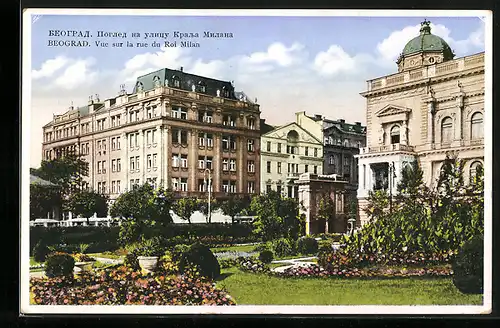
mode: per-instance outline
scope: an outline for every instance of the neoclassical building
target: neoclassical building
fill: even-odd
[[[272,190],[279,192],[285,197],[298,198],[298,185],[293,183],[298,179],[300,174],[309,172],[315,174],[321,174],[323,162],[323,145],[320,139],[298,123],[294,122],[281,126],[276,127],[267,125],[264,121],[260,129],[262,133],[260,142],[261,146],[260,156],[261,164],[261,175],[260,179],[261,183],[261,191],[266,192]]]
[[[70,152],[78,154],[89,163],[89,175],[85,186],[109,195],[111,200],[136,185],[148,182],[154,185],[162,184],[176,190],[179,196],[197,196],[204,197],[207,193],[207,177],[211,175],[213,197],[224,197],[230,194],[254,194],[260,192],[260,112],[259,105],[249,100],[244,93],[235,92],[232,83],[186,73],[182,70],[173,70],[165,68],[137,78],[133,93],[127,93],[123,88],[118,96],[101,101],[97,97],[89,99],[88,105],[70,109],[62,115],[54,115],[54,119],[43,127],[43,159],[51,159]]]
[[[387,189],[394,194],[404,165],[415,159],[420,160],[426,183],[431,186],[435,185],[443,162],[448,152],[458,153],[458,157],[465,160],[465,176],[467,180],[484,161],[484,52],[457,59],[448,44],[441,38],[431,33],[430,22],[424,21],[421,25],[420,34],[407,43],[397,61],[398,73],[367,81],[367,90],[361,94],[367,99],[366,115],[367,127],[367,147],[361,149],[358,159],[359,166],[358,209],[360,224],[366,223],[366,215],[363,210],[369,190]]]

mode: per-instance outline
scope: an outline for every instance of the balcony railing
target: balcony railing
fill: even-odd
[[[412,146],[401,144],[392,144],[388,145],[385,145],[372,147],[368,147],[360,148],[360,154],[375,153],[386,152],[399,151],[403,151],[414,152],[414,147]]]
[[[410,82],[426,78],[434,77],[462,71],[476,67],[484,66],[484,53],[480,53],[471,56],[460,58],[450,61],[443,62],[438,64],[427,66],[409,71],[394,74],[384,77],[368,81],[368,91],[371,91],[393,85]]]

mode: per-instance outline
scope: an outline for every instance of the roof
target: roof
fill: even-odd
[[[203,85],[204,83],[206,89],[204,93],[210,95],[217,96],[217,90],[228,90],[230,96],[226,98],[237,99],[235,96],[234,88],[231,82],[218,80],[187,73],[182,70],[174,70],[166,68],[161,69],[142,76],[138,77],[133,92],[134,93],[138,92],[138,87],[141,86],[143,91],[146,91],[154,89],[156,85],[171,86],[174,79],[180,79],[180,89],[188,91],[192,91],[192,85]]]
[[[49,181],[43,179],[39,177],[32,174],[30,174],[30,185],[50,186],[55,186],[57,185]]]
[[[338,129],[343,132],[350,133],[362,134],[366,134],[366,126],[363,126],[359,123],[352,124],[348,123],[347,124],[344,120],[338,119],[340,120],[332,120],[317,116],[311,116],[305,115],[309,118],[317,122],[319,121],[323,121],[324,125],[323,129],[325,130],[329,129],[333,126],[334,126]]]
[[[420,35],[414,38],[407,43],[403,49],[402,56],[405,56],[421,52],[443,52],[444,60],[448,60],[453,59],[454,55],[452,50],[445,40],[440,37],[436,35],[431,34],[430,22],[425,20],[425,21],[421,23]]]

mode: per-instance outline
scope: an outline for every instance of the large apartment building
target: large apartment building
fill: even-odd
[[[435,187],[446,153],[454,153],[465,162],[465,179],[474,176],[476,170],[484,165],[484,95],[485,89],[484,66],[484,52],[457,59],[448,44],[441,38],[431,33],[430,22],[424,21],[421,27],[420,34],[406,44],[397,62],[398,68],[397,73],[368,81],[368,90],[361,94],[367,99],[366,119],[367,123],[367,147],[363,148],[358,156],[359,166],[359,184],[358,193],[360,224],[366,223],[367,218],[363,209],[366,205],[369,192],[373,190],[387,190],[391,195],[395,193],[401,177],[401,172],[405,165],[417,158],[420,162],[426,184]]]
[[[181,196],[201,196],[207,193],[207,181],[210,174],[212,183],[211,190],[214,197],[225,197],[231,194],[252,194],[260,192],[260,106],[252,102],[241,92],[236,92],[232,83],[186,73],[183,69],[175,70],[164,68],[138,78],[131,94],[122,89],[117,97],[100,101],[97,97],[89,99],[88,105],[70,109],[62,115],[55,115],[52,121],[43,127],[43,159],[50,159],[72,152],[78,154],[89,163],[89,175],[85,186],[109,195],[111,200],[135,185],[147,182],[172,188]]]

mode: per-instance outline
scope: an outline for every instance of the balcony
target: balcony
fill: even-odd
[[[301,173],[287,173],[287,175],[286,179],[289,180],[295,180],[299,178],[300,174]]]
[[[414,152],[414,147],[412,146],[401,144],[392,144],[388,145],[379,146],[371,147],[366,147],[360,148],[360,154],[376,153],[387,152],[403,151],[410,152]]]

